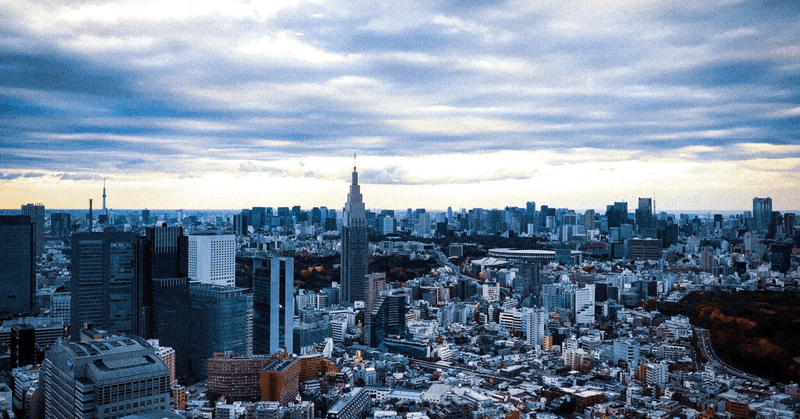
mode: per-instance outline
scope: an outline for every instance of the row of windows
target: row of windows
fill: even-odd
[[[104,386],[99,386],[95,388],[95,398],[98,405],[117,403],[121,401],[139,399],[145,397],[150,397],[170,392],[169,382],[169,376],[160,377],[137,381]]]

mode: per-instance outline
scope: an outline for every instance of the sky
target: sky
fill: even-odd
[[[13,209],[31,201],[50,208],[100,207],[104,180],[110,208],[231,209],[259,206],[343,207],[355,156],[367,208],[500,208],[534,202],[538,205],[599,210],[618,200],[635,207],[638,197],[655,197],[657,210],[750,210],[753,197],[772,197],[775,211],[800,209],[800,1],[675,0],[447,1],[94,1],[0,0],[0,208]]]

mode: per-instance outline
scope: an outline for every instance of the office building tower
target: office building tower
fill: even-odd
[[[606,216],[609,228],[615,227],[619,227],[623,224],[628,224],[627,211],[627,202],[615,202],[614,205],[608,205],[606,211]]]
[[[634,260],[657,260],[661,258],[662,254],[662,241],[655,239],[643,238],[645,239],[631,239],[627,241],[628,247],[628,257]]]
[[[36,283],[35,279],[34,226],[29,216],[25,215],[13,215],[11,216],[0,216],[0,268],[0,308],[0,312],[14,315],[25,314],[33,314],[35,306],[35,297]]]
[[[145,225],[150,223],[150,212],[148,209],[144,209],[141,213],[142,223],[145,224]]]
[[[190,334],[193,342],[190,346],[189,361],[191,373],[195,378],[206,376],[206,361],[216,352],[230,351],[243,355],[246,351],[246,331],[247,297],[244,293],[245,289],[210,284],[196,283],[190,283]]]
[[[249,234],[248,225],[248,220],[247,215],[243,213],[239,213],[234,215],[233,222],[234,234],[240,236],[245,236]]]
[[[93,200],[89,198],[89,205],[88,220],[87,225],[88,223],[88,227],[87,231],[92,232],[94,229],[93,205]]]
[[[655,227],[653,219],[652,198],[639,198],[638,203],[638,207],[635,213],[635,221],[639,231],[641,232],[645,229],[651,229]]]
[[[129,232],[101,232],[97,233],[77,233],[72,236],[72,277],[70,282],[71,294],[71,338],[77,340],[85,324],[91,324],[93,328],[140,336],[144,335],[144,323],[141,308],[143,304],[143,294],[142,285],[135,276],[137,234]]]
[[[61,239],[69,238],[71,231],[71,215],[68,213],[52,213],[50,217],[51,221],[50,234],[53,237]]]
[[[341,237],[341,266],[342,300],[347,303],[363,300],[365,293],[365,277],[368,272],[368,240],[365,207],[358,182],[358,174],[355,166],[352,175],[352,182],[343,214]]]
[[[73,343],[63,342],[55,344],[48,353],[41,370],[40,389],[43,393],[46,419],[81,418],[117,418],[150,410],[169,410],[171,397],[168,368],[157,356],[154,349],[145,341],[137,337],[115,338]]]
[[[59,319],[66,325],[70,324],[71,318],[71,292],[63,286],[61,286],[52,294],[50,302],[50,318]]]
[[[542,346],[545,334],[545,326],[549,316],[547,311],[541,308],[532,308],[524,307],[521,312],[521,329],[525,335],[526,344],[531,345],[535,345]]]
[[[403,292],[398,294],[386,295],[379,296],[375,302],[372,309],[365,314],[365,322],[364,343],[369,346],[374,347],[378,347],[388,335],[401,335],[406,333],[406,296]]]
[[[584,227],[587,232],[596,229],[595,210],[591,209],[585,211],[584,216]]]
[[[37,355],[35,330],[34,326],[24,323],[11,325],[10,348],[10,354],[11,368],[23,367],[37,363],[36,356]]]
[[[386,290],[386,277],[385,273],[374,273],[365,276],[366,290],[366,294],[364,300],[364,334],[367,345],[371,341],[370,337],[375,333],[374,329],[379,321],[375,316],[377,312],[376,308],[382,301],[380,293]]]
[[[763,234],[767,234],[772,216],[772,198],[757,198],[753,198],[753,226],[751,231]]]
[[[189,235],[188,275],[192,281],[198,281],[203,283],[235,287],[235,251],[236,239],[234,234],[217,235],[213,234],[205,235]]]
[[[29,204],[31,203],[21,206],[21,214],[29,216],[34,230],[33,238],[34,244],[34,254],[35,258],[41,257],[44,252],[45,236],[45,209],[44,205],[39,203],[35,204]]]
[[[574,312],[575,322],[578,324],[592,324],[595,320],[595,288],[594,284],[589,284],[582,288],[574,289]]]
[[[294,293],[294,259],[289,257],[273,257],[271,258],[254,258],[253,263],[253,353],[272,355],[283,348],[294,351],[293,339]]]
[[[614,340],[614,354],[613,361],[616,366],[620,361],[630,370],[634,370],[638,368],[640,356],[640,346],[638,341],[633,338],[619,338]]]
[[[143,288],[144,337],[151,339],[158,339],[162,345],[173,348],[176,353],[176,367],[178,375],[182,377],[188,374],[189,313],[188,244],[188,237],[183,234],[183,227],[173,227],[160,226],[147,228],[144,236],[139,239],[137,249],[137,279]]]
[[[794,238],[796,230],[795,229],[795,223],[796,217],[794,213],[786,213],[784,216],[784,223],[786,231],[786,236],[789,238]]]

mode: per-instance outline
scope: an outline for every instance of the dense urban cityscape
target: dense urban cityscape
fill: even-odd
[[[155,418],[386,419],[579,418],[794,419],[798,410],[798,350],[794,336],[738,343],[755,345],[751,365],[736,362],[713,324],[721,322],[729,339],[745,341],[758,324],[707,303],[691,302],[696,314],[680,312],[681,301],[715,295],[769,295],[795,306],[800,276],[796,214],[772,211],[772,198],[753,198],[753,209],[730,215],[657,213],[653,198],[640,198],[635,209],[616,201],[603,211],[554,208],[532,202],[502,209],[367,210],[354,166],[344,208],[256,207],[239,211],[109,210],[104,184],[101,207],[67,211],[46,209],[43,204],[27,203],[0,216],[0,315],[1,410],[8,418]],[[778,372],[756,366],[784,361]],[[761,302],[769,316],[782,308]]]

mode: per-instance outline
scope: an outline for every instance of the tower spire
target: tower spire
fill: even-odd
[[[354,153],[354,171],[355,171],[357,166],[356,163],[356,153]]]
[[[106,185],[106,180],[104,177],[103,182],[104,180],[103,187],[103,211],[107,216],[106,197],[106,188],[105,183]]]

